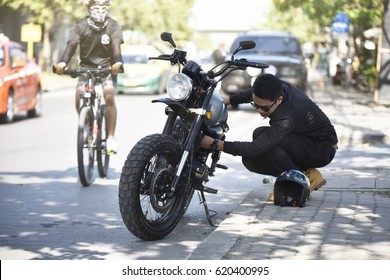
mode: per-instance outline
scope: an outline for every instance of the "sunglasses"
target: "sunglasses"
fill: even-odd
[[[263,112],[269,112],[271,108],[275,105],[278,99],[275,99],[273,103],[271,105],[261,106],[257,104],[252,100],[250,103],[253,107],[257,110],[261,109]]]

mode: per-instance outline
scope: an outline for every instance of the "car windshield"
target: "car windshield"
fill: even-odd
[[[148,56],[141,54],[132,54],[130,55],[122,55],[122,56],[124,63],[128,63],[129,64],[133,63],[146,64],[148,61]]]
[[[296,39],[288,37],[272,36],[266,36],[262,37],[258,36],[248,36],[246,37],[242,37],[234,42],[231,48],[231,53],[238,47],[239,41],[246,41],[250,40],[256,42],[256,47],[253,49],[242,51],[239,53],[243,55],[250,53],[254,53],[272,55],[278,55],[282,54],[289,55],[301,55],[301,50],[300,43]]]

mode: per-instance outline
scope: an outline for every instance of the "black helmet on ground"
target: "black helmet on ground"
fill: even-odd
[[[310,194],[310,190],[309,188],[310,184],[309,180],[304,173],[298,170],[290,170],[284,172],[280,175],[277,178],[274,185],[274,204],[282,206],[293,206],[304,207],[306,202],[309,198]]]

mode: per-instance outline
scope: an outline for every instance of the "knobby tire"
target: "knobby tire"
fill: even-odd
[[[170,183],[175,175],[174,171],[180,160],[182,154],[182,150],[175,140],[169,136],[161,134],[154,134],[145,137],[138,142],[133,148],[129,154],[122,169],[119,186],[119,205],[123,221],[130,232],[139,238],[145,240],[159,240],[171,233],[185,213],[194,191],[188,178],[188,170],[185,169],[179,181],[179,185],[172,197],[168,195]]]

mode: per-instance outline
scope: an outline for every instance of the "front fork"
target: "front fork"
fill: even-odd
[[[188,157],[193,150],[194,148],[194,144],[202,123],[203,119],[203,115],[197,115],[195,120],[192,124],[190,128],[188,137],[187,138],[185,144],[184,142],[183,153],[181,159],[176,170],[175,176],[172,181],[171,186],[170,184],[171,193],[175,193],[178,185],[178,183],[184,167],[187,161]]]

